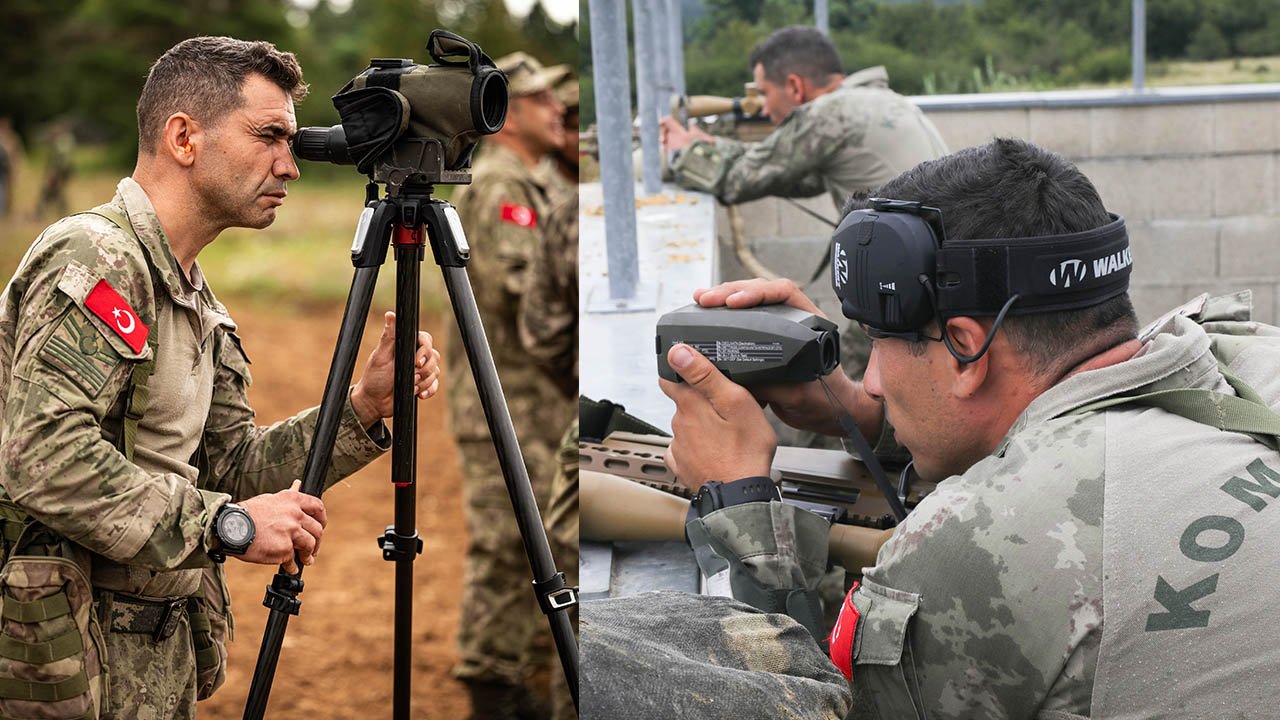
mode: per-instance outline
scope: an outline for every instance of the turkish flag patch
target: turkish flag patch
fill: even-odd
[[[105,279],[99,281],[85,299],[85,307],[118,334],[135,353],[140,353],[145,345],[150,329],[143,324],[135,312],[118,292],[105,280]]]
[[[534,210],[526,206],[504,202],[501,206],[500,215],[502,221],[511,223],[526,228],[534,228],[537,224],[537,215]]]
[[[858,590],[860,583],[855,582],[846,597],[842,606],[835,625],[828,638],[829,652],[831,660],[848,680],[852,681],[853,667],[853,650],[860,613],[853,602],[853,595]]]

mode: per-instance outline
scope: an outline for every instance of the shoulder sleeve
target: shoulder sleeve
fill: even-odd
[[[1068,421],[1028,433],[1012,442],[1002,456],[986,458],[963,475],[946,480],[902,522],[851,599],[861,612],[854,641],[854,682],[868,692],[882,717],[894,717],[923,706],[931,717],[972,717],[978,707],[984,717],[1032,717],[1050,694],[1075,697],[1083,704],[1066,710],[1086,715],[1102,622],[1101,574],[1103,459],[1101,418],[1090,421]],[[1075,684],[1078,692],[1063,691],[1062,683]]]
[[[560,386],[567,396],[576,395],[578,374],[577,361],[578,293],[578,203],[576,195],[554,208],[549,215],[545,240],[537,246],[526,279],[526,287],[521,300],[518,322],[521,342],[525,350]]]
[[[466,196],[466,203],[459,203],[471,249],[470,274],[473,278],[484,278],[484,283],[499,286],[510,296],[519,296],[524,290],[525,273],[546,225],[544,201],[531,184],[512,178],[495,178],[483,188],[477,188]]]
[[[17,305],[13,367],[0,428],[0,482],[9,497],[34,518],[90,550],[117,561],[164,569],[208,561],[194,549],[201,547],[212,513],[225,498],[198,490],[180,476],[147,473],[131,463],[103,436],[103,423],[112,407],[119,403],[133,365],[150,357],[151,348],[130,346],[118,331],[135,323],[152,325],[154,301],[150,272],[139,246],[107,221],[93,216],[76,216],[51,227],[29,253],[8,291],[6,301]],[[86,298],[99,281],[106,281],[136,316],[113,318],[87,306]]]

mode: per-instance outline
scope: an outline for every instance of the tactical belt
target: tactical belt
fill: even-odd
[[[177,629],[188,612],[188,605],[195,599],[184,597],[168,600],[150,600],[112,593],[110,600],[110,618],[109,627],[111,632],[149,635],[157,643],[167,640]]]

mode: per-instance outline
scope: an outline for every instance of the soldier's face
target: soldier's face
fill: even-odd
[[[872,340],[872,350],[863,380],[863,389],[873,397],[882,401],[898,442],[911,451],[916,470],[922,478],[937,481],[966,470],[987,453],[981,450],[979,427],[981,419],[970,416],[971,410],[960,398],[954,397],[952,379],[957,364],[941,342],[912,343],[895,337]]]
[[[261,75],[253,74],[247,78],[242,90],[244,101],[242,106],[226,114],[209,132],[209,141],[206,151],[193,168],[195,182],[212,220],[223,227],[265,228],[274,221],[277,208],[284,203],[287,182],[299,178],[299,171],[289,147],[289,140],[298,130],[291,97],[277,85]]]
[[[531,149],[540,155],[556,151],[564,141],[564,107],[550,90],[544,91],[511,99],[506,125],[504,131],[510,130],[516,135]]]
[[[763,97],[764,113],[774,125],[780,124],[799,103],[795,99],[785,83],[781,84],[775,83],[766,78],[764,68],[762,64],[757,63],[753,69],[754,82]]]

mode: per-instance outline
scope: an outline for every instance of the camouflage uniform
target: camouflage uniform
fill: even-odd
[[[671,165],[676,182],[686,188],[711,193],[725,204],[736,204],[767,196],[808,197],[827,192],[838,210],[853,192],[873,190],[919,163],[947,154],[947,148],[934,126],[913,103],[889,89],[887,74],[880,65],[848,76],[836,90],[795,108],[767,138],[755,144],[720,138],[711,143],[696,139]]]
[[[572,413],[572,404],[529,358],[520,341],[517,321],[530,261],[545,236],[548,210],[547,188],[540,177],[528,169],[514,152],[492,142],[479,151],[472,170],[474,181],[457,195],[457,207],[472,248],[469,275],[539,507],[547,506],[551,465],[562,434]],[[453,426],[463,461],[470,539],[459,639],[461,660],[454,673],[464,680],[520,686],[533,664],[529,653],[536,631],[547,626],[530,590],[530,569],[474,384],[465,378],[471,372],[457,335],[447,348],[448,370],[454,378],[448,389]]]
[[[769,136],[759,143],[748,143],[721,137],[712,142],[697,140],[679,154],[672,166],[675,181],[683,187],[710,193],[726,204],[737,204],[767,196],[808,197],[828,192],[838,212],[852,193],[872,191],[921,162],[943,156],[949,151],[935,127],[913,103],[889,89],[887,73],[881,65],[860,71],[845,78],[838,89],[795,108]],[[854,379],[861,377],[870,353],[869,341],[855,323],[848,323],[841,331],[841,366]],[[834,446],[829,443],[815,443],[814,435],[787,433],[787,444]]]
[[[521,343],[530,357],[546,371],[548,378],[558,386],[572,404],[578,395],[578,199],[576,191],[554,207],[547,217],[546,238],[536,249],[526,277],[527,285],[518,316]],[[577,481],[578,429],[576,414],[569,428],[560,440],[554,463],[543,470],[552,477],[549,503],[543,506],[543,521],[556,553],[557,565],[570,585],[578,585],[578,485]],[[574,718],[572,702],[561,679],[552,686],[556,718]]]
[[[123,179],[113,200],[98,210],[129,221],[139,240],[96,213],[75,215],[51,225],[32,246],[0,299],[0,502],[11,503],[71,543],[83,554],[105,640],[111,691],[103,703],[102,717],[168,718],[193,716],[197,692],[192,637],[185,618],[173,635],[160,642],[127,629],[137,608],[130,598],[158,600],[221,592],[220,568],[214,582],[208,583],[212,517],[225,502],[284,489],[301,474],[317,416],[314,409],[267,428],[257,427],[245,394],[251,379],[235,326],[194,265],[189,279],[178,266],[147,195],[131,178]],[[387,429],[380,422],[370,437],[348,403],[337,441],[329,484],[355,471],[389,447]],[[116,447],[132,367],[154,358],[146,412],[138,423],[132,463]],[[100,280],[110,284],[134,313],[115,316],[116,329],[85,306]],[[129,342],[116,331],[134,330],[135,322],[150,329],[146,344]]]
[[[1132,717],[1266,717],[1272,715],[1272,695],[1254,682],[1255,671],[1280,665],[1280,633],[1258,613],[1280,578],[1272,549],[1280,530],[1280,515],[1269,508],[1280,495],[1280,458],[1274,438],[1228,432],[1143,403],[1077,411],[1097,401],[1123,395],[1196,387],[1235,396],[1222,367],[1247,383],[1273,412],[1280,407],[1280,329],[1248,321],[1248,295],[1198,302],[1158,322],[1143,335],[1144,349],[1130,361],[1072,376],[1031,402],[992,455],[942,483],[903,521],[851,598],[860,613],[853,645],[855,714],[881,718]],[[744,504],[713,513],[726,548],[746,559],[781,536],[764,515]],[[786,554],[754,572],[765,583]]]

